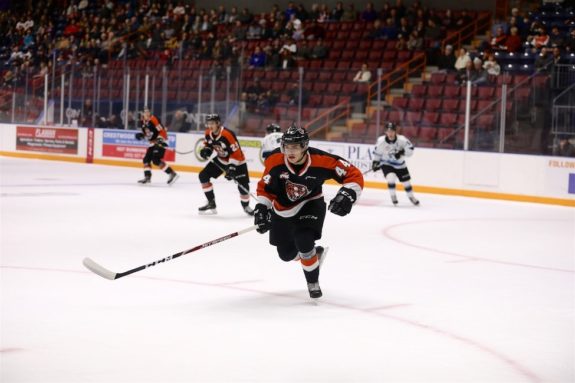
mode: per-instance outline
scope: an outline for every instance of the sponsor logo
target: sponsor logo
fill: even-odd
[[[279,175],[279,179],[283,179],[288,180],[289,178],[289,173],[287,172],[283,172]]]
[[[43,138],[52,139],[56,138],[56,130],[52,129],[41,129],[41,128],[35,130],[35,137],[38,138]]]
[[[311,215],[303,215],[298,218],[301,220],[309,219],[312,220],[317,220],[318,218],[317,216]]]

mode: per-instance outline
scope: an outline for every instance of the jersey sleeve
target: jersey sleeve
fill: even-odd
[[[332,154],[325,153],[322,155],[317,156],[319,166],[328,168],[331,174],[331,178],[335,180],[343,186],[352,190],[356,193],[356,198],[359,198],[364,186],[364,180],[363,175],[359,169],[347,161],[340,157]]]
[[[277,199],[277,193],[275,190],[275,181],[272,172],[275,167],[283,163],[283,155],[278,151],[273,153],[267,157],[264,164],[265,168],[262,177],[258,183],[256,193],[258,198],[258,202],[263,204],[271,209],[273,201]]]
[[[406,157],[411,157],[414,151],[414,147],[410,140],[403,136],[401,136],[402,140],[403,148],[405,152],[404,155]]]
[[[229,162],[232,164],[237,165],[241,164],[245,162],[245,157],[242,151],[239,143],[237,139],[234,134],[224,128],[222,134],[228,143],[229,147]]]
[[[382,136],[377,139],[374,150],[373,155],[373,160],[376,161],[381,161],[382,158],[384,154],[383,145],[382,145],[384,141],[385,138],[386,137]]]

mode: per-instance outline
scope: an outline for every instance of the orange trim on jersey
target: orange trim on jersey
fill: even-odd
[[[163,126],[157,117],[152,115],[149,120],[154,126],[158,131],[158,134],[165,140],[167,140],[167,133]]]

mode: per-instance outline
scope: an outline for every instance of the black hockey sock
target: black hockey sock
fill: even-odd
[[[174,172],[172,168],[168,166],[164,171],[168,174],[170,174],[174,173]]]
[[[213,191],[212,189],[212,191],[204,192],[205,195],[208,201],[214,201],[215,199],[215,195]]]
[[[301,263],[307,283],[314,283],[318,282],[319,276],[319,260],[314,247],[312,250],[304,253],[300,252],[299,255],[301,259]]]
[[[150,179],[152,174],[151,170],[145,170],[144,173],[145,178],[149,179],[149,177]]]

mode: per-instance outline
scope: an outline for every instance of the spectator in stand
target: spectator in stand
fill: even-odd
[[[170,131],[183,133],[187,132],[191,130],[191,124],[187,120],[187,115],[186,111],[182,110],[177,110],[174,114],[169,129]]]
[[[463,71],[467,69],[469,63],[470,64],[471,63],[471,59],[466,49],[462,47],[462,48],[459,49],[456,61],[455,62],[454,68],[458,71]]]
[[[260,39],[262,35],[263,31],[261,26],[259,22],[257,21],[253,21],[249,26],[247,30],[246,37],[249,40]],[[265,19],[261,19],[264,20],[265,22]]]
[[[535,30],[534,34],[528,36],[527,42],[528,40],[532,46],[534,52],[541,50],[543,47],[547,47],[549,43],[550,38],[544,26],[538,26]]]
[[[507,36],[504,31],[502,27],[498,27],[496,30],[496,34],[492,37],[490,42],[491,50],[501,50],[505,49],[506,39],[507,41]]]
[[[358,17],[357,12],[353,3],[350,3],[346,8],[340,20],[340,21],[345,22],[352,22],[356,21]]]
[[[325,29],[315,20],[311,22],[311,24],[305,29],[304,33],[305,39],[310,40],[324,39],[325,35]]]
[[[494,76],[499,76],[501,71],[500,65],[497,62],[495,58],[495,54],[493,53],[489,53],[487,57],[487,60],[484,62],[483,67],[487,72],[489,75]]]
[[[290,1],[285,11],[284,12],[285,20],[291,20],[292,18],[292,16],[297,15],[297,10],[294,2]]]
[[[463,9],[460,13],[455,22],[455,27],[456,29],[460,29],[469,25],[470,25],[473,20],[471,16],[467,13],[467,10]]]
[[[331,10],[330,19],[333,21],[340,21],[342,18],[344,13],[344,9],[343,2],[339,0],[336,4],[336,5],[332,11]]]
[[[262,68],[266,66],[266,55],[262,50],[260,46],[259,45],[254,48],[254,51],[249,60],[249,66],[251,69],[256,68]]]
[[[410,34],[409,36],[409,40],[407,42],[407,49],[410,50],[422,50],[424,45],[423,37],[419,36],[419,32],[417,30],[413,30]],[[395,48],[398,49],[400,48]]]
[[[382,34],[381,38],[386,39],[393,40],[397,38],[398,32],[398,31],[392,18],[391,17],[385,20],[385,24],[382,29]]]
[[[488,83],[488,71],[483,68],[483,64],[482,60],[477,56],[473,61],[473,70],[470,78],[469,78],[473,85],[482,85]]]
[[[518,33],[519,32],[518,27],[514,26],[510,28],[510,34],[507,38],[505,42],[505,49],[509,52],[515,53],[520,51],[523,44],[521,38]]]
[[[408,36],[412,33],[412,28],[409,24],[409,20],[405,17],[400,18],[399,26],[397,29],[397,33],[400,34],[404,36]]]
[[[557,145],[557,146],[554,147],[553,151],[553,155],[557,156],[566,157],[575,157],[575,146],[569,142],[569,136],[565,135],[562,135],[558,137],[559,141]]]
[[[572,28],[570,31],[568,38],[566,39],[565,46],[567,51],[573,53],[575,53],[575,28]]]
[[[540,72],[546,72],[550,69],[549,67],[553,60],[550,56],[548,50],[548,48],[544,47],[542,47],[542,48],[534,63],[535,69]]]
[[[243,8],[240,14],[237,19],[241,22],[242,25],[247,25],[251,24],[254,18],[253,14],[250,12],[248,8]]]
[[[395,47],[396,50],[408,50],[408,41],[407,41],[405,36],[401,34],[398,34]]]
[[[293,55],[297,54],[297,46],[294,40],[290,36],[286,41],[280,49],[278,53],[282,54],[287,51]]]
[[[311,59],[323,59],[327,57],[328,55],[328,49],[324,43],[323,40],[319,39],[320,40],[317,40],[315,45],[312,49],[310,56]]]
[[[549,37],[549,46],[551,47],[555,47],[555,46],[559,47],[563,47],[565,44],[565,39],[563,35],[559,30],[558,26],[553,26],[551,30],[551,33]]]
[[[303,24],[301,20],[296,18],[293,22],[293,26],[292,35],[293,40],[298,41],[303,40],[305,37],[304,32],[305,34],[305,29],[303,28]]]
[[[440,41],[442,36],[442,32],[441,27],[437,24],[435,22],[431,17],[428,22],[423,35],[425,39],[431,41],[431,47],[436,49],[439,48]]]
[[[367,63],[363,63],[360,70],[357,72],[353,79],[353,82],[367,83],[371,80],[372,74],[368,67]]]
[[[457,74],[457,81],[460,85],[465,86],[467,81],[471,81],[473,80],[475,76],[474,71],[474,63],[470,60],[466,62],[466,66],[464,70],[459,70]]]
[[[289,105],[298,105],[299,101],[300,90],[299,85],[297,82],[293,82],[291,87],[287,92],[288,98],[289,96],[289,102],[288,100]],[[309,92],[304,86],[301,90],[302,102],[302,106],[308,105],[307,104],[309,100]]]
[[[439,70],[448,72],[449,71],[453,71],[455,67],[456,58],[453,52],[453,46],[448,44],[444,48],[442,53],[437,60],[437,65]]]
[[[374,7],[372,2],[367,2],[364,9],[361,13],[359,17],[361,21],[368,22],[372,22],[378,18],[378,15]]]
[[[299,44],[295,58],[297,60],[305,60],[310,58],[311,54],[313,48],[310,45],[307,40],[302,40]]]
[[[283,50],[281,54],[280,55],[280,65],[279,69],[291,69],[297,67],[295,60],[293,57],[294,55],[288,50]]]
[[[247,31],[245,27],[239,19],[237,19],[233,28],[231,32],[232,35],[234,39],[234,41],[242,41],[246,40],[247,35]]]

